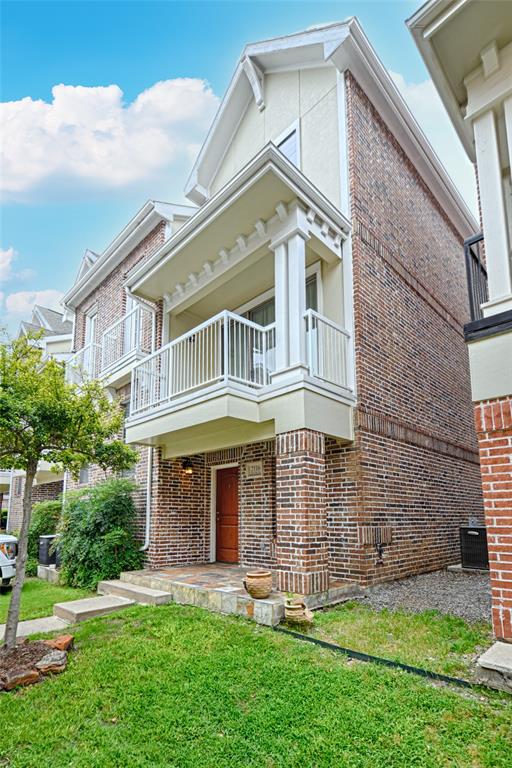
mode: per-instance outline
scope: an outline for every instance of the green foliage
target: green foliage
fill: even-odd
[[[28,556],[26,571],[28,576],[34,576],[37,572],[37,568],[39,549],[39,537],[43,535],[48,535],[55,534],[61,514],[62,506],[62,500],[49,500],[34,504],[29,531],[27,552]]]
[[[121,571],[141,568],[143,557],[134,536],[133,522],[135,515],[135,510],[132,495],[135,487],[131,481],[124,479],[115,479],[106,481],[91,488],[67,493],[60,532],[59,548],[61,559],[61,580],[69,586],[95,588],[99,580],[118,578]]]
[[[23,337],[0,345],[0,468],[33,469],[42,457],[60,470],[64,468],[76,476],[83,465],[93,463],[105,469],[121,471],[131,468],[138,456],[135,451],[116,438],[121,428],[123,417],[119,404],[111,401],[101,383],[94,380],[84,381],[79,386],[66,381],[63,364],[51,358],[43,358],[42,350],[36,345],[37,337]]]

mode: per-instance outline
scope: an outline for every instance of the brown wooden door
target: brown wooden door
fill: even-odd
[[[233,467],[217,470],[216,499],[216,561],[236,564],[239,560],[238,545],[239,509],[238,491],[239,481],[239,467]]]

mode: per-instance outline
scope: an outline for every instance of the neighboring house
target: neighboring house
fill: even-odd
[[[51,356],[60,361],[66,362],[70,354],[72,346],[72,337],[73,329],[71,321],[65,319],[63,313],[44,307],[36,305],[33,310],[32,318],[30,322],[22,321],[20,325],[18,336],[43,333],[38,342],[46,355]]]
[[[135,478],[139,487],[139,524],[150,568],[218,560],[273,569],[280,589],[308,593],[324,590],[333,577],[365,584],[432,570],[458,561],[458,526],[483,520],[478,454],[473,427],[469,375],[462,327],[469,311],[462,245],[477,225],[354,18],[245,47],[222,104],[192,170],[185,192],[195,208],[148,202],[111,245],[86,268],[63,301],[75,317],[74,358],[69,365],[69,376],[99,375],[126,405],[125,440],[141,447]],[[93,482],[101,475],[92,467],[82,481]]]
[[[38,343],[45,355],[53,357],[64,363],[69,358],[72,345],[72,322],[65,319],[63,314],[48,308],[35,305],[30,322],[22,321],[19,328],[18,336],[37,334],[41,334]],[[33,502],[57,499],[63,490],[64,473],[54,473],[47,462],[41,461],[38,466],[33,493]],[[9,475],[10,494],[8,507],[7,530],[11,532],[18,532],[21,526],[23,497],[25,481],[23,471],[11,471]]]
[[[465,326],[465,337],[468,345],[475,416],[480,452],[490,563],[493,604],[493,626],[496,637],[512,641],[512,229],[512,3],[492,0],[484,3],[471,0],[436,0],[425,5],[407,22],[441,97],[470,159],[476,166],[483,233],[476,232],[466,243],[466,255],[470,289],[471,319]]]

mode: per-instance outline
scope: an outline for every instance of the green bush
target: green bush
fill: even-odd
[[[62,510],[62,500],[49,500],[34,504],[32,511],[31,523],[29,528],[26,572],[27,576],[35,576],[37,573],[37,569],[39,550],[39,537],[43,535],[50,535],[56,533]]]
[[[61,560],[61,582],[75,587],[96,588],[98,582],[104,579],[118,578],[121,571],[141,568],[143,555],[135,538],[134,527],[135,509],[132,496],[135,486],[129,479],[115,479],[106,481],[91,488],[70,492],[66,496],[60,532],[59,549]]]

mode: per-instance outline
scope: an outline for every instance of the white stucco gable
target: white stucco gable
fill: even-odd
[[[366,37],[357,19],[350,18],[345,21],[311,29],[290,35],[247,45],[243,51],[210,130],[195,162],[185,188],[185,195],[197,205],[203,205],[268,142],[278,142],[283,132],[297,121],[301,170],[339,207],[344,196],[342,190],[344,169],[339,166],[344,153],[345,126],[341,125],[345,114],[344,73],[350,70],[418,171],[462,233],[474,232],[477,225],[469,210]]]

